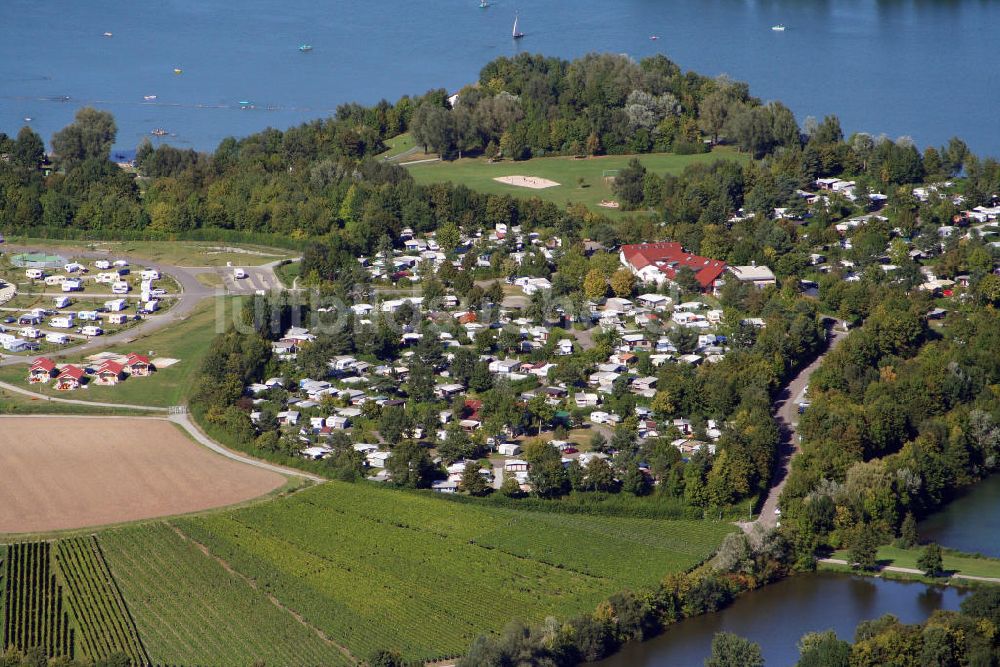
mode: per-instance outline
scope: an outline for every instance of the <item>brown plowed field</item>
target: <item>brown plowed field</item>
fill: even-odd
[[[173,424],[160,419],[43,417],[0,417],[0,533],[31,533],[88,527],[191,512],[239,503],[265,494],[283,485],[285,478],[280,474],[232,461],[197,445]]]

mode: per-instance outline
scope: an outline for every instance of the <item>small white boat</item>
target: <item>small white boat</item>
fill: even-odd
[[[24,122],[30,122],[34,119],[32,118],[33,117],[27,116],[23,118]]]
[[[153,101],[157,99],[157,95],[147,95],[142,98],[146,101]]]
[[[786,30],[785,26],[782,24],[778,24],[771,27],[772,31],[782,32]]]
[[[651,35],[649,38],[650,40],[655,41],[659,39],[657,35]]]
[[[479,7],[482,8],[487,8],[491,5],[490,4],[487,0],[480,0]]]
[[[113,33],[111,32],[107,32],[107,31],[103,33],[103,35],[104,37],[109,38],[113,36]]]
[[[169,134],[165,129],[161,128],[156,128],[151,131],[152,135],[159,137],[165,136]]]
[[[519,31],[518,30],[518,17],[516,13],[515,16],[512,33],[512,38],[516,40],[520,39],[524,37],[524,33]]]
[[[179,75],[183,73],[183,70],[179,68],[174,68],[173,71],[175,75]]]

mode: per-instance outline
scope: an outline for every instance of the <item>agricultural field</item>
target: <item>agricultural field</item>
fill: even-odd
[[[0,416],[0,465],[5,483],[0,484],[0,533],[41,533],[82,528],[193,512],[245,502],[282,488],[287,481],[283,475],[230,460],[192,442],[180,428],[163,419],[135,418],[97,418],[50,416]]]
[[[548,157],[516,162],[502,161],[491,164],[483,158],[472,158],[446,162],[432,162],[406,167],[418,184],[426,184],[451,181],[488,194],[506,194],[520,198],[538,198],[562,206],[568,203],[583,203],[592,210],[612,215],[621,215],[617,210],[598,207],[600,201],[615,199],[609,181],[603,177],[606,171],[624,168],[633,157],[638,157],[648,170],[658,174],[677,174],[690,164],[707,164],[719,159],[747,161],[747,156],[728,149],[717,149],[711,153],[691,155],[659,154],[646,154],[638,156],[606,156],[580,159],[572,157]],[[560,184],[555,187],[537,189],[508,185],[494,180],[494,178],[515,175],[549,179]],[[583,188],[579,184],[580,178],[584,179]]]
[[[62,588],[52,567],[51,544],[45,542],[14,543],[7,546],[4,562],[3,593],[3,651],[12,648],[22,652],[35,648],[42,648],[48,656],[58,656],[73,657],[73,638],[69,615],[65,608]]]
[[[56,560],[68,593],[67,598],[78,628],[76,640],[81,653],[92,660],[96,660],[118,654],[127,655],[132,665],[144,665],[150,663],[124,601],[101,553],[95,536],[59,540],[56,544]]]
[[[214,298],[201,302],[185,320],[139,338],[127,346],[116,345],[106,349],[118,353],[136,352],[148,355],[152,358],[168,358],[178,362],[160,369],[148,377],[127,379],[116,386],[89,385],[86,389],[67,393],[57,391],[48,384],[28,385],[27,380],[27,366],[14,366],[0,367],[0,380],[48,396],[99,402],[108,402],[135,405],[165,407],[186,403],[187,393],[191,390],[193,378],[210,346],[211,339],[217,334],[216,325],[217,308]],[[50,356],[60,363],[71,363],[98,366],[78,357],[63,357],[54,352],[46,355],[39,353],[30,356]]]
[[[288,611],[269,599],[268,594],[204,553],[194,544],[163,523],[105,531],[100,535],[99,542],[132,613],[145,646],[154,664],[215,665],[221,667],[246,667],[259,661],[272,665],[349,665],[354,663],[332,642],[326,640]]]
[[[181,241],[94,241],[43,239],[12,235],[7,237],[7,245],[26,246],[71,255],[74,250],[86,252],[106,252],[113,258],[122,256],[187,267],[224,267],[230,262],[234,265],[257,266],[297,255],[292,251],[249,244],[234,244],[223,242]]]
[[[562,618],[591,609],[606,596],[623,589],[655,584],[663,575],[688,568],[708,557],[732,526],[721,522],[651,520],[521,511],[450,502],[424,494],[395,492],[364,484],[349,485],[332,482],[272,503],[208,515],[172,520],[172,525],[257,584],[356,656],[366,657],[379,648],[396,647],[409,660],[427,660],[458,655],[481,633],[500,630],[511,618],[537,622],[549,614]]]

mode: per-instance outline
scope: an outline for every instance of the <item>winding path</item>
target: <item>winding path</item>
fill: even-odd
[[[780,517],[776,512],[780,496],[788,477],[792,459],[800,450],[797,428],[799,417],[797,404],[809,383],[810,376],[821,364],[827,354],[847,336],[846,332],[830,327],[827,349],[804,368],[781,390],[773,404],[775,418],[780,430],[779,460],[772,482],[772,486],[756,520],[737,524],[748,533],[755,525],[759,524],[766,528],[775,528]]]

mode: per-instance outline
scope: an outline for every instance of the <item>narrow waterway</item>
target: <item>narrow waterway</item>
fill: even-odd
[[[593,667],[699,667],[708,656],[712,639],[717,632],[729,631],[760,643],[767,667],[793,666],[799,657],[797,646],[800,637],[809,632],[833,629],[840,638],[850,641],[859,622],[892,613],[905,623],[921,622],[937,609],[957,610],[964,592],[952,588],[823,572],[790,578],[744,596],[723,611],[687,620],[670,627],[662,635],[648,642],[630,645],[613,657],[598,663]]]

